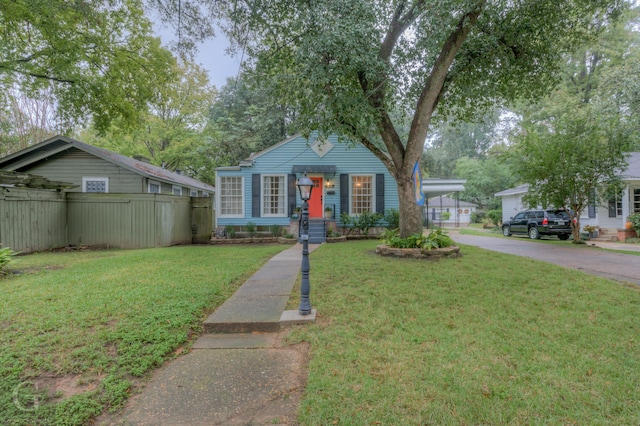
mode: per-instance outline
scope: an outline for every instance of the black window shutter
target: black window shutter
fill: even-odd
[[[296,174],[288,174],[288,202],[287,200],[288,206],[288,216],[290,217],[292,216],[296,206]]]
[[[349,174],[340,174],[340,213],[349,213]]]
[[[384,174],[376,174],[376,212],[384,214],[384,208],[385,210],[384,201]]]
[[[260,182],[261,174],[252,174],[252,217],[260,217],[260,197],[261,199],[260,189],[261,187]]]
[[[592,190],[589,198],[588,213],[588,217],[591,218],[595,218],[596,216],[595,194],[595,190]]]
[[[615,218],[617,215],[617,211],[616,198],[613,198],[609,200],[608,205],[608,217],[613,218]]]

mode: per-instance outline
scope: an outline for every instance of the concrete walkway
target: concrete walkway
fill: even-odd
[[[309,316],[301,317],[294,311],[284,311],[300,270],[302,249],[299,243],[272,258],[204,322],[205,333],[194,343],[191,353],[180,357],[158,372],[145,387],[142,393],[132,398],[116,423],[127,425],[165,425],[290,424],[295,423],[300,396],[306,381],[306,352],[298,348],[279,345],[277,332],[284,326],[315,321],[315,309]],[[310,245],[310,253],[318,245]]]

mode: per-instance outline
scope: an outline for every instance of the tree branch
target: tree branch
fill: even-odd
[[[39,78],[62,83],[74,84],[78,81],[68,79],[51,76],[49,75],[24,71],[9,67],[3,64],[0,64],[0,69],[3,69],[9,72],[17,73],[19,74],[36,78]]]
[[[418,10],[425,4],[425,0],[420,0],[413,3],[407,12],[403,15],[406,4],[405,0],[399,2],[380,49],[379,57],[387,63],[389,63],[390,58],[399,38],[414,21],[417,17],[416,12]]]
[[[466,38],[475,24],[485,6],[486,0],[480,0],[473,9],[463,15],[445,42],[421,93],[417,103],[415,115],[410,128],[409,141],[425,141],[432,113],[440,98],[451,65]],[[419,156],[424,144],[414,143],[407,146],[409,157]]]
[[[359,72],[358,77],[361,87],[371,106],[378,112],[378,127],[382,138],[396,167],[401,168],[404,162],[405,148],[399,136],[387,111],[384,107],[387,77],[386,73],[378,75],[373,83],[373,88],[364,72]],[[424,6],[425,0],[419,0],[411,4],[406,12],[407,2],[403,0],[398,3],[392,19],[379,51],[378,57],[389,67],[390,58],[398,41],[401,36],[417,18],[417,11]]]

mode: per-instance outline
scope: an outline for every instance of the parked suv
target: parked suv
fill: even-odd
[[[510,236],[513,234],[522,234],[527,235],[532,239],[538,239],[543,235],[557,235],[560,240],[567,240],[571,235],[571,220],[569,214],[565,210],[553,209],[547,210],[529,210],[520,212],[502,225],[502,231],[504,236]]]

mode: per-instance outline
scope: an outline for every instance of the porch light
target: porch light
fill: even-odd
[[[311,198],[311,194],[314,184],[311,179],[307,177],[305,172],[304,176],[299,179],[297,185],[299,190],[300,196],[303,201],[307,201]]]
[[[310,199],[312,190],[314,185],[313,181],[305,175],[299,179],[297,184],[302,201],[303,200],[301,220],[302,261],[301,268],[301,296],[299,308],[299,314],[303,316],[310,315],[312,310],[309,298],[310,290],[310,286],[309,273],[310,269],[308,244],[309,236],[309,215],[308,210],[309,206],[308,201]]]

